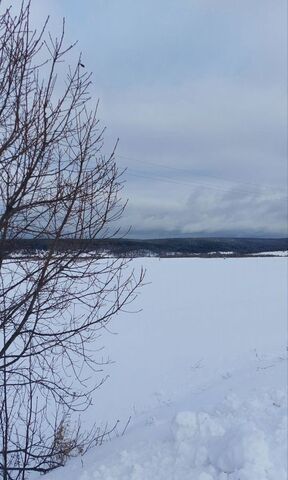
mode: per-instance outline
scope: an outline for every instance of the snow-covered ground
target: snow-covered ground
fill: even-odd
[[[260,480],[287,480],[287,399],[287,258],[174,259],[144,259],[134,260],[136,268],[142,264],[147,268],[146,284],[133,307],[134,311],[142,307],[142,312],[121,314],[109,326],[110,332],[104,332],[102,339],[106,354],[116,362],[105,369],[111,378],[95,394],[94,404],[83,418],[83,422],[113,422],[120,420],[116,435],[105,445],[89,451],[84,457],[71,459],[67,465],[45,476],[47,480]],[[124,435],[120,435],[130,417],[130,421]]]
[[[251,256],[271,256],[286,257],[288,256],[288,252],[287,250],[285,251],[278,251],[266,252],[262,252],[254,254],[251,254]]]

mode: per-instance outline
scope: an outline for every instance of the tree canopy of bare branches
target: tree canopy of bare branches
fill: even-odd
[[[102,367],[95,357],[95,342],[104,326],[134,298],[136,289],[142,281],[142,271],[136,277],[125,259],[117,258],[105,258],[80,248],[68,249],[58,248],[64,238],[86,242],[115,234],[112,223],[120,218],[124,207],[120,200],[121,176],[115,163],[114,152],[108,157],[102,155],[103,133],[97,118],[97,109],[90,109],[89,87],[91,80],[79,57],[72,68],[67,66],[65,78],[59,74],[72,47],[65,45],[64,27],[58,39],[48,34],[46,22],[38,33],[31,26],[30,16],[31,0],[24,1],[15,14],[11,8],[6,9],[0,0],[0,299],[0,477],[5,480],[26,479],[30,471],[42,473],[63,464],[70,455],[81,453],[90,445],[101,442],[105,433],[93,428],[89,433],[82,432],[80,423],[75,422],[75,412],[86,409],[91,401],[91,394],[103,381]],[[30,258],[4,253],[6,245],[26,238],[49,239],[49,247]]]

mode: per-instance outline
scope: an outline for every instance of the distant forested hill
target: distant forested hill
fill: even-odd
[[[174,256],[184,257],[197,256],[242,256],[273,252],[288,250],[288,238],[282,238],[273,239],[267,238],[210,238],[177,238],[155,239],[116,239],[80,240],[66,238],[60,240],[56,246],[59,251],[68,250],[76,250],[80,249],[84,252],[95,252],[95,254],[106,254],[118,256],[136,257],[151,256],[167,257]],[[14,241],[5,241],[1,246],[1,257],[18,252],[32,254],[40,250],[46,251],[51,245],[52,239],[25,239]]]

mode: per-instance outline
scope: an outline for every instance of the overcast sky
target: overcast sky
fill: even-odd
[[[287,78],[286,51],[287,23],[286,0],[104,0],[33,0],[34,18],[39,24],[44,15],[51,14],[50,29],[57,32],[61,17],[65,16],[67,39],[80,41],[75,51],[82,50],[85,67],[94,74],[93,96],[100,99],[99,115],[103,124],[107,126],[105,152],[109,153],[116,138],[121,137],[116,159],[120,167],[128,167],[124,194],[130,200],[123,222],[124,226],[132,225],[131,236],[230,235],[287,235],[287,142],[286,138]]]

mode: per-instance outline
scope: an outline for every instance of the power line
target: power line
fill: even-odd
[[[214,184],[209,184],[201,182],[198,182],[194,180],[185,180],[175,179],[166,176],[154,174],[148,174],[145,172],[138,172],[132,171],[128,168],[125,175],[141,178],[155,180],[172,184],[185,185],[189,186],[194,185],[194,186],[206,188],[216,190],[227,193],[231,192],[231,187],[226,187]],[[248,194],[255,193],[253,194],[259,195],[263,192],[253,189],[244,189],[240,187],[237,187],[237,191]]]
[[[250,182],[243,182],[235,180],[225,179],[225,178],[214,175],[201,174],[202,177],[211,178],[220,181],[229,182],[237,185],[247,187],[241,190],[246,192],[251,193],[251,190],[256,192],[255,188],[259,190],[264,188],[268,190],[276,191],[280,193],[287,193],[283,188],[278,189],[272,185],[262,184],[258,184]],[[174,171],[175,172],[189,174],[193,173],[192,171],[187,169],[171,166],[160,164],[147,160],[141,160],[134,157],[130,157],[122,155],[116,155],[117,157],[129,160],[146,165],[146,164],[166,170]],[[158,178],[161,182],[162,175],[153,174],[144,172],[135,173],[131,174],[131,169],[129,166],[127,173],[134,176],[139,176],[143,175],[148,176],[152,178]],[[192,183],[205,186],[208,188],[212,188],[223,189],[218,185],[208,185],[202,182],[189,181],[189,184]],[[171,183],[179,183],[188,184],[186,181],[171,179]],[[170,177],[165,176],[164,178],[170,179]]]

